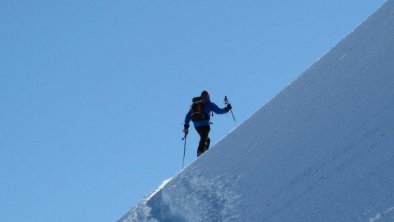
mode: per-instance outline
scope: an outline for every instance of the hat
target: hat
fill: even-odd
[[[209,97],[209,93],[205,90],[203,92],[202,90],[201,96]]]

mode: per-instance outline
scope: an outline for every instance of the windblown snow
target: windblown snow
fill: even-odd
[[[178,175],[163,183],[159,189],[132,208],[119,222],[149,221],[172,222],[199,222],[238,221],[248,222],[265,221],[339,222],[358,221],[373,222],[394,221],[394,0],[389,0],[375,13],[323,57],[302,74],[299,78],[258,111],[251,117]]]

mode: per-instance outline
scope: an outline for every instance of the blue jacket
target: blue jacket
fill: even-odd
[[[204,113],[208,114],[209,118],[206,120],[193,122],[195,128],[196,127],[208,125],[210,124],[210,120],[211,112],[213,112],[217,114],[222,114],[227,113],[227,109],[225,108],[219,108],[215,103],[211,102],[209,97],[205,96],[204,95],[205,102]],[[188,126],[190,122],[191,109],[186,115],[185,120],[185,126]]]

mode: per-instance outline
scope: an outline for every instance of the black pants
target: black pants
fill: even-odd
[[[207,150],[209,149],[210,141],[209,135],[210,129],[210,125],[206,125],[208,126],[203,126],[197,127],[195,128],[199,135],[200,135],[200,139],[198,148],[197,153],[197,157],[199,156]]]

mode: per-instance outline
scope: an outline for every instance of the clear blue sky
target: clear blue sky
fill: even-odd
[[[64,1],[43,0],[31,1],[0,0],[0,214],[3,221],[60,222],[115,221],[164,180],[178,173],[181,167],[183,150],[182,135],[183,120],[192,98],[205,89],[209,91],[214,102],[223,107],[223,98],[226,94],[232,103],[239,124],[256,111],[364,20],[385,1],[381,0],[369,1],[344,0],[322,1],[303,0],[295,1],[151,1],[135,0],[103,1],[72,0]],[[230,115],[214,115],[211,136],[212,144],[216,143],[235,127]],[[186,159],[187,165],[196,159],[197,134],[193,131],[189,136]]]

